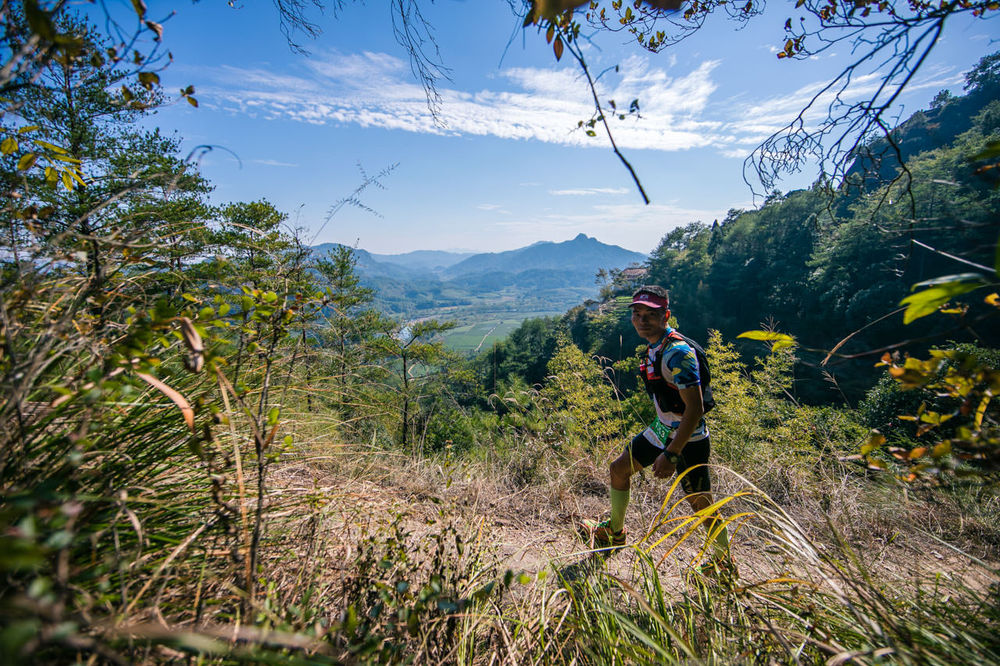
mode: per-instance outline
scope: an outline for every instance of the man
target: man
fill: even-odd
[[[584,521],[598,547],[623,546],[626,541],[624,520],[629,497],[631,475],[652,464],[654,477],[666,479],[689,470],[680,479],[692,510],[701,511],[712,505],[710,474],[707,465],[710,447],[709,434],[704,418],[705,404],[697,355],[687,341],[668,325],[670,314],[668,292],[660,286],[642,286],[633,296],[631,321],[637,333],[649,343],[640,366],[642,378],[654,402],[657,417],[647,429],[632,439],[621,454],[610,466],[611,518],[602,522]],[[728,571],[732,569],[729,553],[728,531],[720,518],[712,517],[701,523],[708,529],[714,550],[713,564]]]

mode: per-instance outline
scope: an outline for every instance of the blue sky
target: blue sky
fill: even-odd
[[[175,60],[161,76],[167,91],[194,84],[199,109],[180,102],[158,112],[152,121],[167,132],[178,132],[187,151],[199,145],[214,146],[201,160],[201,170],[215,186],[214,203],[268,198],[316,242],[341,242],[382,254],[432,249],[502,251],[545,240],[562,241],[581,233],[640,252],[650,252],[667,231],[697,219],[709,223],[734,207],[753,207],[752,193],[743,181],[743,160],[760,140],[792,118],[814,91],[848,62],[847,46],[806,61],[777,60],[775,52],[790,5],[776,4],[742,31],[719,17],[698,34],[654,56],[625,43],[625,35],[599,35],[585,48],[593,71],[607,71],[599,81],[603,98],[625,103],[639,97],[643,118],[616,123],[616,140],[637,171],[653,203],[646,207],[603,136],[591,139],[573,128],[590,117],[589,92],[571,59],[556,63],[549,46],[532,30],[522,33],[505,0],[442,0],[424,4],[451,79],[441,81],[440,123],[434,123],[405,53],[393,37],[388,3],[349,4],[336,14],[313,15],[324,32],[318,39],[301,38],[309,56],[290,51],[270,2],[229,8],[222,0],[205,0],[195,4],[150,2],[150,15],[163,17],[171,6],[177,12],[165,22],[165,44]],[[997,49],[997,21],[954,22],[904,99],[904,116],[924,106],[943,87],[960,94],[963,74],[981,57]],[[360,184],[362,168],[372,175],[395,164],[382,189],[370,188],[360,198],[374,213],[347,205],[327,220],[329,208]],[[817,173],[811,167],[778,186],[785,191],[810,184]],[[858,80],[858,92],[877,83],[877,74]]]

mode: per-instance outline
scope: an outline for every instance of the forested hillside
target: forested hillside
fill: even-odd
[[[793,394],[812,402],[857,402],[882,373],[873,367],[883,352],[911,339],[906,349],[915,354],[948,340],[1000,346],[1000,330],[980,290],[959,299],[964,305],[960,316],[924,319],[905,327],[900,302],[917,282],[967,272],[971,263],[990,267],[995,261],[1000,197],[996,169],[985,168],[995,157],[980,153],[1000,132],[1000,65],[992,56],[967,75],[967,95],[940,94],[931,110],[917,112],[894,132],[904,153],[910,154],[907,169],[893,185],[863,184],[858,166],[836,192],[823,185],[784,194],[773,192],[758,210],[731,210],[724,220],[697,221],[667,233],[649,257],[646,281],[668,287],[675,316],[684,332],[704,342],[715,329],[731,340],[744,331],[765,327],[794,336],[801,344]],[[563,326],[580,348],[616,362],[630,355],[639,341],[628,320],[628,311],[619,306],[597,315],[578,307],[563,318]],[[615,296],[630,294],[637,284],[621,277],[605,294],[610,306]],[[526,367],[520,374],[530,383],[541,380],[538,373]],[[760,350],[749,343],[742,347],[749,359]],[[828,352],[850,335],[850,339],[827,360]],[[871,153],[885,152],[884,140],[871,147]]]
[[[625,545],[610,553],[579,537],[579,522],[609,512],[609,461],[655,417],[649,396],[635,386],[637,336],[625,319],[622,298],[635,286],[618,270],[607,275],[603,301],[524,323],[504,341],[470,359],[447,351],[441,336],[454,324],[429,317],[407,323],[388,315],[359,273],[359,254],[341,244],[317,255],[267,199],[209,204],[210,184],[178,150],[178,140],[149,128],[150,114],[169,100],[157,81],[163,27],[132,2],[137,33],[89,22],[66,3],[3,3],[0,139],[4,231],[0,246],[0,664],[241,664],[1000,663],[1000,424],[998,351],[997,164],[1000,133],[997,56],[986,58],[969,74],[967,96],[938,96],[934,118],[965,117],[944,144],[913,147],[903,179],[772,195],[764,207],[669,232],[649,257],[647,280],[670,288],[679,327],[705,342],[717,406],[709,414],[713,506],[695,512],[684,500],[681,483],[640,473],[633,479]],[[723,574],[705,565],[704,528],[717,522],[729,525],[733,566]],[[846,398],[799,385],[804,366],[834,373]],[[535,18],[558,54],[555,18]],[[525,261],[523,277],[544,284],[542,269]],[[175,101],[198,105],[187,87]],[[841,362],[861,353],[858,370]]]

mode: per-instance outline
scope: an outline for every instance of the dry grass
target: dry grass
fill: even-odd
[[[936,505],[914,492],[851,473],[821,480],[785,473],[780,478],[787,488],[779,503],[758,492],[731,500],[725,512],[750,514],[735,532],[732,548],[742,576],[735,586],[721,588],[691,573],[701,545],[700,531],[678,545],[676,537],[648,548],[665,530],[661,527],[651,539],[610,559],[580,587],[568,586],[557,574],[589,557],[574,530],[578,519],[607,512],[605,454],[533,457],[529,448],[511,458],[470,461],[442,457],[419,460],[372,451],[340,452],[336,466],[321,457],[285,461],[274,471],[275,488],[287,496],[302,493],[321,497],[322,526],[311,538],[324,545],[308,554],[314,584],[327,590],[329,622],[335,626],[349,586],[358,583],[358,543],[374,543],[402,533],[410,574],[427,570],[435,535],[453,528],[475,551],[473,569],[462,574],[479,583],[513,570],[517,574],[471,613],[460,613],[465,638],[438,648],[437,656],[454,663],[603,663],[602,651],[586,642],[617,626],[633,644],[655,639],[657,621],[688,623],[675,629],[690,639],[685,649],[678,635],[659,645],[669,654],[620,651],[623,645],[605,646],[624,661],[645,656],[669,660],[700,660],[737,659],[792,661],[817,658],[864,663],[876,655],[881,635],[887,655],[901,649],[876,612],[871,649],[850,649],[849,639],[865,643],[852,633],[851,603],[868,602],[867,608],[895,608],[902,617],[914,601],[969,603],[996,593],[998,557],[970,523],[960,529],[964,542],[990,552],[978,559],[943,540],[938,526],[956,517],[952,507]],[[634,483],[628,523],[631,535],[644,535],[662,507],[668,484],[639,474]],[[715,469],[717,498],[753,489],[746,479],[725,469]],[[740,642],[714,624],[723,611],[749,635]],[[405,639],[399,654],[427,660],[426,644]],[[621,617],[599,631],[588,625],[595,615]],[[279,590],[296,588],[288,571],[271,580]],[[941,663],[932,652],[916,651],[912,663]],[[810,623],[795,614],[808,607],[826,618]],[[759,654],[748,652],[754,640],[766,648]],[[614,623],[630,618],[634,632]],[[810,636],[808,626],[827,626]],[[301,529],[292,541],[302,547]],[[458,592],[468,595],[474,584]]]

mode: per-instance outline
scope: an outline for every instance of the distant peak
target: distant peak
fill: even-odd
[[[582,241],[589,240],[588,235],[587,237],[585,233],[580,233],[572,240],[577,241]]]

